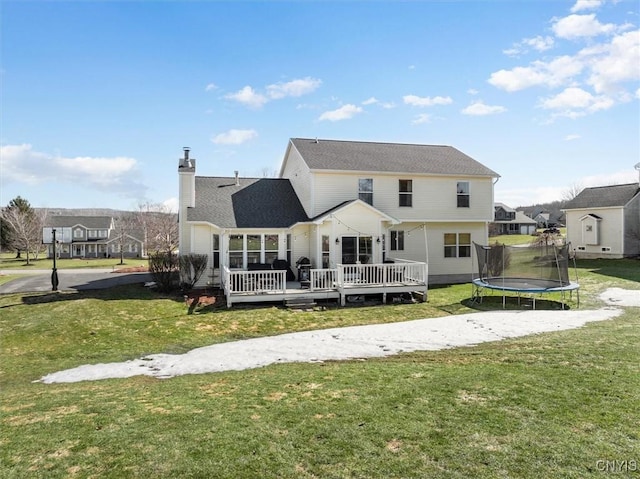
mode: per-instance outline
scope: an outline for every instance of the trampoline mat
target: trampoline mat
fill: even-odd
[[[492,278],[482,278],[474,279],[473,283],[479,286],[491,289],[519,292],[538,292],[563,291],[577,289],[577,283],[572,283],[566,284],[559,281],[550,279],[528,278],[490,277]]]

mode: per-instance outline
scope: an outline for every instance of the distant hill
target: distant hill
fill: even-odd
[[[49,215],[78,216],[109,216],[116,217],[124,213],[131,213],[128,211],[118,210],[106,208],[33,208],[36,209],[45,209]]]

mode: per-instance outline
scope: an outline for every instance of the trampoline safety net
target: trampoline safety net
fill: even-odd
[[[530,285],[536,285],[540,288],[547,289],[569,285],[569,258],[570,244],[559,246],[552,244],[545,244],[518,246],[510,246],[497,243],[492,245],[483,245],[474,243],[477,260],[477,269],[478,278],[487,283],[499,283],[508,286],[510,281],[514,281],[514,286],[525,281]]]

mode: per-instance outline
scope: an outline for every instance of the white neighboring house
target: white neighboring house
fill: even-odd
[[[96,258],[119,257],[121,248],[123,249],[122,256],[126,258],[142,257],[146,255],[141,233],[137,231],[128,232],[122,237],[116,226],[116,220],[110,216],[84,216],[52,215],[47,218],[46,225],[43,229],[43,241],[47,246],[47,254],[49,258],[53,258],[52,230],[56,229],[57,242],[56,251],[57,258]]]
[[[613,258],[634,257],[640,255],[640,187],[638,183],[586,188],[566,204],[564,210],[566,215],[567,239],[575,250],[578,257],[585,258]]]
[[[222,283],[225,267],[232,271],[260,269],[260,265],[268,266],[276,259],[287,260],[294,271],[298,258],[307,257],[313,268],[329,269],[348,264],[368,265],[396,261],[410,261],[428,263],[430,284],[469,281],[472,269],[472,242],[487,244],[488,225],[493,219],[493,186],[499,175],[453,147],[422,145],[294,138],[289,141],[278,178],[203,177],[196,175],[196,166],[187,149],[179,164],[179,251],[209,254],[209,274],[200,281],[216,285]]]

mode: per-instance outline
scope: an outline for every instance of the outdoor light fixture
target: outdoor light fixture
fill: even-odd
[[[338,237],[335,239],[335,243],[338,244],[340,243],[340,241]]]

